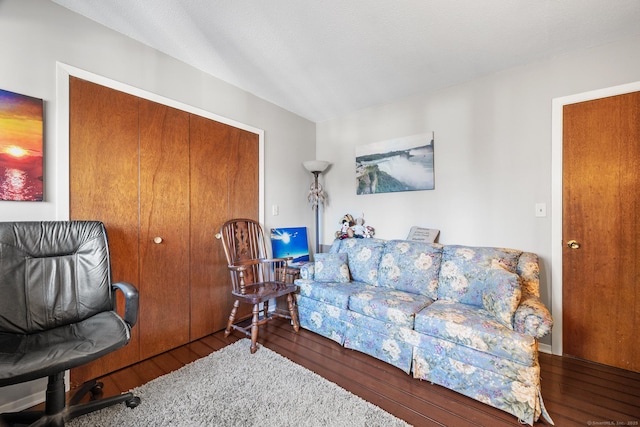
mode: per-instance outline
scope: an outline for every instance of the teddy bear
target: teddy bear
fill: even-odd
[[[340,230],[336,232],[336,238],[341,239],[349,238],[354,236],[352,227],[354,223],[353,217],[349,214],[345,214],[340,221],[341,226]]]
[[[355,219],[355,224],[351,227],[355,238],[365,238],[367,233],[367,230],[364,224],[365,221],[363,217],[359,217]]]

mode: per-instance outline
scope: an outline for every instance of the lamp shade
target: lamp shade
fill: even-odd
[[[323,172],[330,164],[331,163],[327,161],[317,160],[312,160],[308,161],[303,161],[303,166],[310,172]]]

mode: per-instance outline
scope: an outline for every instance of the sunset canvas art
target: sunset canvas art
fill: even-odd
[[[43,100],[0,89],[0,201],[43,201]]]

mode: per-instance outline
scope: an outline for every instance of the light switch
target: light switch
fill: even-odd
[[[275,205],[272,205],[272,215],[275,216],[279,215],[279,206],[277,204],[273,204]]]
[[[545,203],[536,203],[535,206],[535,216],[538,217],[545,217],[547,216],[546,205]]]

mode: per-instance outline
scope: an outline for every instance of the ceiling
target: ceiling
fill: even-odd
[[[411,95],[427,93],[497,71],[539,60],[573,50],[604,44],[640,33],[640,0],[270,0],[52,0],[63,6],[312,121],[319,122],[372,106],[385,104]]]

